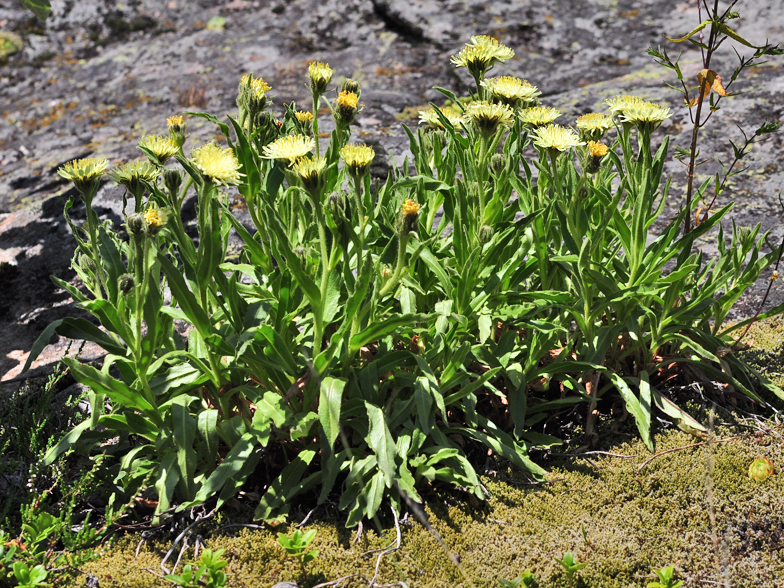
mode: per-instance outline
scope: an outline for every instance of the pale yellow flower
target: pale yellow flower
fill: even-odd
[[[149,234],[154,235],[158,233],[165,226],[168,221],[169,213],[168,209],[160,208],[154,203],[144,211],[143,217]]]
[[[486,79],[480,84],[485,87],[494,99],[514,108],[519,106],[526,107],[534,106],[541,93],[538,89],[527,81],[513,76],[502,76]]]
[[[445,129],[445,127],[435,110],[431,108],[425,111],[419,111],[419,118],[420,124],[425,123],[434,128],[441,129]],[[442,110],[441,112],[451,125],[459,130],[461,122],[463,122],[463,116],[450,110]]]
[[[483,136],[491,136],[495,134],[500,127],[508,127],[512,125],[514,120],[514,114],[512,110],[504,104],[491,104],[483,101],[469,104],[466,110],[466,117]]]
[[[607,104],[612,115],[623,115],[625,110],[630,107],[643,105],[645,101],[639,97],[627,95],[619,95],[605,100],[605,104]]]
[[[576,125],[583,138],[598,141],[614,126],[613,117],[600,113],[588,113],[577,118]]]
[[[137,190],[141,182],[153,183],[157,179],[160,174],[160,169],[146,160],[140,160],[135,161],[124,164],[119,167],[112,170],[109,175],[111,180],[130,189],[133,193]]]
[[[315,139],[311,137],[303,135],[290,135],[282,137],[267,145],[263,148],[262,157],[268,159],[273,159],[286,162],[290,164],[307,155],[315,148]]]
[[[343,147],[340,152],[340,156],[348,169],[349,173],[353,177],[361,177],[368,173],[370,165],[375,155],[375,152],[372,147],[365,145],[360,145],[348,144]]]
[[[293,171],[298,175],[302,182],[305,189],[312,193],[316,192],[323,188],[324,172],[326,165],[326,159],[322,157],[317,158],[303,157],[295,162],[293,166]]]
[[[303,124],[308,124],[312,122],[313,116],[311,111],[296,111],[295,114],[296,118]]]
[[[241,182],[240,164],[234,152],[231,148],[222,148],[214,142],[210,142],[198,148],[192,150],[191,157],[194,163],[201,173],[212,180],[215,184],[233,185],[237,185]]]
[[[108,167],[108,159],[103,159],[88,158],[84,159],[78,159],[68,162],[58,169],[58,174],[66,179],[74,181],[79,180],[84,181],[88,181],[100,178]]]
[[[326,91],[328,86],[332,79],[333,71],[327,63],[319,62],[312,62],[309,66],[309,70],[308,70],[311,86],[311,90],[314,94],[321,95]]]
[[[547,150],[556,150],[560,152],[565,152],[572,148],[585,144],[572,129],[563,127],[559,125],[549,125],[544,127],[539,128],[534,131],[534,145]]]
[[[254,97],[258,99],[263,98],[272,88],[260,77],[256,77],[251,74],[246,74],[241,78],[240,87],[248,88]]]
[[[179,152],[179,146],[169,137],[165,137],[158,135],[145,135],[141,140],[138,146],[151,160],[154,164],[162,166],[164,163]]]
[[[531,126],[531,127],[538,128],[552,124],[562,113],[556,109],[551,107],[547,107],[535,106],[537,107],[528,108],[520,111],[519,116],[520,121]]]
[[[167,118],[167,128],[177,127],[181,127],[185,124],[185,120],[183,116],[179,115],[175,115]]]
[[[451,62],[458,67],[466,67],[475,78],[481,77],[486,71],[490,69],[497,63],[506,61],[514,56],[514,51],[496,40],[488,36],[483,35],[471,37],[471,42],[464,47],[457,55],[451,58]]]

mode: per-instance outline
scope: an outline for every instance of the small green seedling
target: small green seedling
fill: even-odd
[[[567,551],[564,555],[562,559],[554,558],[558,563],[562,565],[566,573],[568,582],[570,587],[574,586],[575,573],[587,566],[587,563],[578,563],[571,551]]]
[[[683,581],[675,581],[674,577],[674,566],[670,566],[654,571],[659,578],[659,581],[651,582],[647,584],[647,588],[678,588],[683,585]]]
[[[212,588],[223,588],[227,582],[226,574],[221,570],[229,563],[221,559],[225,549],[220,549],[214,552],[208,548],[202,551],[197,567],[189,564],[184,567],[180,575],[169,574],[165,578],[184,588],[199,588],[203,587]]]
[[[31,569],[25,563],[16,561],[13,565],[13,573],[17,583],[17,588],[37,588],[50,585],[45,582],[47,576],[47,572],[43,565],[37,565]]]
[[[291,556],[299,559],[303,576],[306,576],[305,565],[316,558],[320,552],[316,549],[308,551],[309,546],[315,538],[317,531],[311,530],[304,534],[300,529],[296,529],[293,534],[289,536],[282,533],[278,533],[277,543]]]
[[[536,588],[538,585],[534,575],[529,570],[525,570],[522,574],[511,581],[505,579],[499,578],[499,583],[505,588],[517,588],[518,586],[522,588]]]

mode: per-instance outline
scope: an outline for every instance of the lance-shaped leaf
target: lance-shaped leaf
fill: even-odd
[[[705,28],[705,27],[712,22],[709,20],[705,20],[693,30],[685,36],[678,38],[670,38],[663,34],[664,38],[671,42],[680,43],[687,40]]]

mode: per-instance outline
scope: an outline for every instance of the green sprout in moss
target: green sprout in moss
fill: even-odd
[[[564,568],[568,582],[570,587],[574,586],[576,572],[584,568],[589,564],[585,563],[579,563],[576,559],[571,551],[567,551],[564,555],[562,559],[555,558],[556,561]]]
[[[530,570],[525,570],[521,575],[510,581],[499,577],[499,582],[503,588],[516,588],[519,586],[523,588],[535,588],[539,586],[534,575]]]
[[[647,584],[647,588],[678,588],[683,585],[683,581],[675,581],[674,576],[674,566],[669,566],[658,570],[654,570],[659,579],[658,581],[651,582]]]
[[[305,566],[319,555],[319,551],[315,549],[308,551],[308,548],[315,538],[317,531],[313,529],[305,533],[297,528],[290,536],[283,533],[278,533],[277,538],[278,544],[291,556],[299,559],[300,564],[303,577],[307,576]]]

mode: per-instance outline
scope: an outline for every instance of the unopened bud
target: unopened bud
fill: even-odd
[[[138,213],[133,213],[126,218],[126,225],[130,233],[134,235],[139,235],[143,233],[145,228],[145,223],[144,219],[142,215]]]
[[[361,91],[360,88],[360,84],[354,80],[350,79],[345,79],[342,83],[340,88],[340,92],[347,92],[356,94],[359,96]]]
[[[494,231],[492,227],[484,225],[480,228],[479,235],[479,239],[480,243],[485,244],[489,242],[493,238]]]
[[[494,175],[498,175],[502,172],[506,165],[506,156],[500,153],[496,153],[491,157],[490,164],[490,169]]]
[[[135,284],[134,278],[130,275],[127,274],[120,277],[118,281],[118,285],[119,289],[123,294],[127,294],[134,288]]]
[[[183,179],[180,171],[175,169],[166,169],[163,176],[164,183],[172,199],[174,199],[178,197],[179,190]]]

